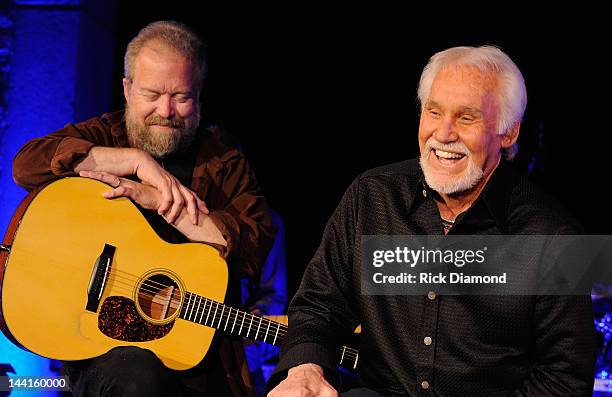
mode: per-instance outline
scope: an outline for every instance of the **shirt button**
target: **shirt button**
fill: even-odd
[[[426,390],[430,387],[430,386],[429,382],[425,380],[421,382],[421,387]]]
[[[427,197],[427,192],[424,188],[422,191],[423,196],[426,197]]]
[[[428,299],[431,300],[435,300],[436,296],[435,292],[431,291],[430,290],[427,294]]]
[[[432,344],[432,338],[430,337],[425,337],[423,341],[424,344],[428,346]]]

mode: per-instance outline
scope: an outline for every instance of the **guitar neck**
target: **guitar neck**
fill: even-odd
[[[180,314],[180,318],[203,325],[214,328],[233,335],[239,336],[274,345],[279,345],[287,331],[287,326],[271,320],[234,308],[204,297],[188,292],[187,291],[185,298]]]
[[[287,326],[281,323],[234,308],[196,294],[186,292],[185,299],[180,312],[179,317],[185,320],[211,327],[229,334],[243,337],[278,346],[282,341],[288,330]],[[347,346],[342,346],[339,352],[338,364],[353,369],[357,368],[359,354],[357,350]]]

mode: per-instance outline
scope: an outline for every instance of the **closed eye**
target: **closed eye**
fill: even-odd
[[[441,112],[435,109],[428,109],[427,111],[429,115],[435,118],[437,118],[441,117]]]
[[[190,95],[181,94],[175,96],[175,100],[180,103],[184,103],[192,99]]]

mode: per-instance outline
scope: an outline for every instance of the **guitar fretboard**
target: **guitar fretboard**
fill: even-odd
[[[252,339],[269,344],[276,345],[280,344],[288,330],[287,326],[278,322],[240,310],[190,292],[186,292],[185,299],[178,317],[192,322],[211,327],[230,334]],[[343,345],[339,352],[339,365],[356,369],[359,357],[358,350]]]
[[[253,314],[230,307],[210,299],[186,291],[184,303],[181,309],[180,318],[217,329],[230,334],[252,339],[274,345],[279,345],[287,331],[288,327],[284,325]]]

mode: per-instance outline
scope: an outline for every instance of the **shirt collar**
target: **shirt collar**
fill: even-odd
[[[117,111],[112,113],[108,113],[104,114],[101,118],[103,123],[109,126],[112,135],[116,137],[127,136],[125,122],[125,110],[120,110],[122,111]]]
[[[484,216],[491,217],[503,234],[508,233],[508,216],[512,185],[512,180],[515,175],[510,165],[502,159],[481,193],[472,206],[460,218],[473,216],[480,217]],[[421,169],[419,169],[420,176],[415,187],[416,193],[408,211],[412,213],[423,201],[432,200],[439,194],[429,187],[426,182]]]

